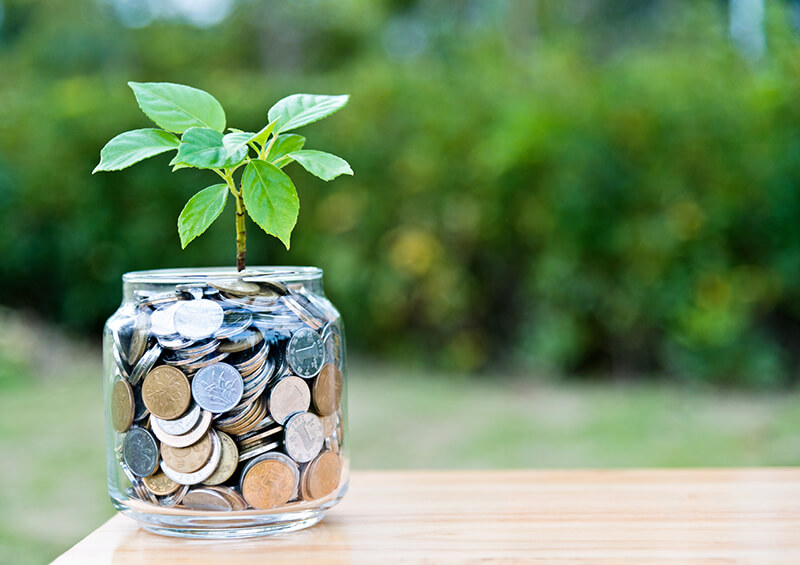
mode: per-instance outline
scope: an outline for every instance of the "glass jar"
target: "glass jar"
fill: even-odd
[[[114,506],[152,532],[183,537],[220,538],[246,537],[299,529],[316,524],[347,490],[349,463],[343,439],[346,415],[344,331],[339,313],[323,294],[321,269],[306,267],[254,267],[240,273],[228,268],[154,270],[127,273],[123,277],[123,303],[106,324],[104,335],[104,388],[109,493]]]

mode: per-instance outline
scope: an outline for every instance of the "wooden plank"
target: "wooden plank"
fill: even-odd
[[[265,538],[222,542],[183,540],[154,535],[140,530],[132,520],[118,514],[54,562],[58,564],[221,564],[289,562],[346,563],[507,561],[554,562],[654,563],[672,561],[700,563],[800,563],[800,469],[723,469],[713,470],[353,472],[347,498],[319,524],[307,530]]]

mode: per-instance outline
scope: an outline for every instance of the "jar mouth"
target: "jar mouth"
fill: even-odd
[[[302,283],[321,279],[323,272],[321,268],[308,266],[254,266],[247,268],[243,271],[237,271],[235,267],[179,268],[134,271],[126,273],[121,277],[124,283],[178,284],[201,283],[210,280],[216,280],[247,277],[248,280],[259,281],[272,281],[286,283]]]

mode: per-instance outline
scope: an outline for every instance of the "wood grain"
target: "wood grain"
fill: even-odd
[[[731,469],[727,470],[528,471],[450,472],[353,472],[348,497],[319,524],[307,530],[266,538],[222,542],[182,540],[158,536],[140,530],[134,521],[118,514],[54,562],[58,564],[172,564],[305,563],[468,562],[472,561],[601,563],[800,563],[800,469]]]

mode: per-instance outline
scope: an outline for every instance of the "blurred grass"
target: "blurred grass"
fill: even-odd
[[[758,395],[687,388],[666,383],[594,385],[533,382],[524,375],[495,375],[469,378],[448,374],[436,374],[355,360],[351,364],[349,397],[350,421],[348,436],[354,468],[457,468],[711,466],[800,465],[800,397],[799,393]],[[106,494],[99,350],[90,344],[68,340],[50,328],[21,321],[19,317],[0,310],[0,409],[0,509],[0,563],[43,563],[67,549],[113,513]],[[41,339],[53,344],[46,358],[33,354]]]

